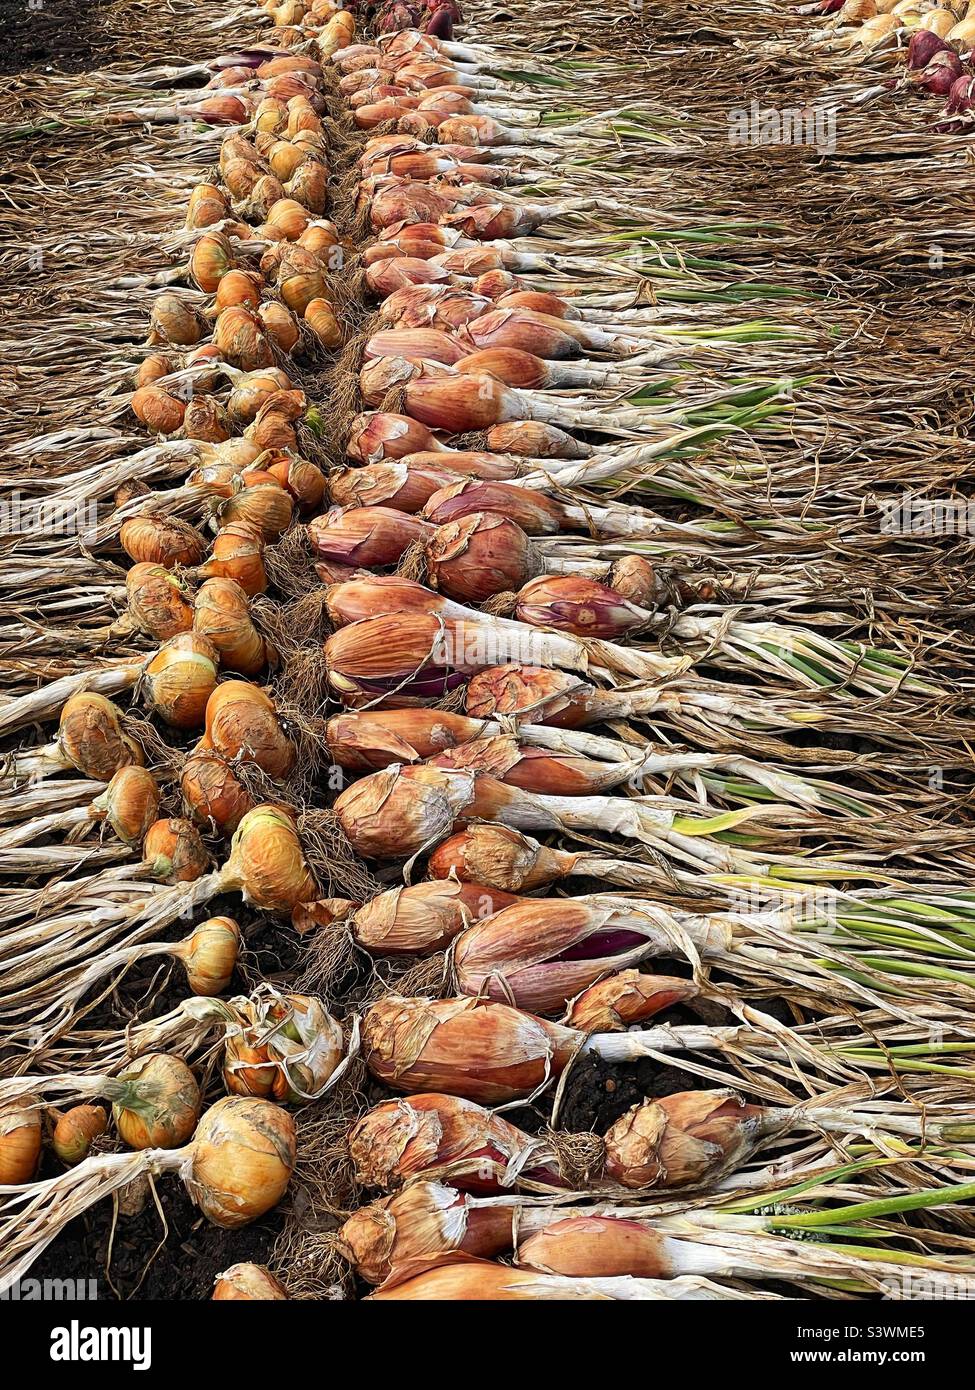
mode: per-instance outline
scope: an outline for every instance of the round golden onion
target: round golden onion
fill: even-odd
[[[108,1124],[108,1116],[103,1106],[85,1103],[71,1107],[58,1118],[52,1136],[52,1148],[59,1159],[67,1166],[73,1166],[86,1158],[94,1139],[106,1131]]]
[[[151,876],[170,883],[195,881],[205,872],[211,861],[196,828],[191,822],[182,818],[163,818],[154,822],[147,831],[143,846],[143,857]]]
[[[137,1058],[106,1089],[106,1095],[113,1101],[113,1116],[120,1138],[133,1149],[176,1148],[188,1140],[196,1127],[201,1101],[199,1088],[192,1072],[180,1058],[152,1052]]]
[[[232,1096],[217,1101],[200,1120],[193,1142],[191,1174],[186,1183],[195,1202],[210,1221],[223,1228],[235,1228],[253,1221],[275,1206],[287,1189],[296,1159],[296,1135],[294,1122],[288,1112],[268,1101]]]
[[[57,741],[59,751],[72,766],[93,780],[110,782],[119,770],[131,764],[143,764],[143,754],[138,744],[123,731],[123,713],[111,700],[95,692],[81,691],[70,697],[62,708]]]

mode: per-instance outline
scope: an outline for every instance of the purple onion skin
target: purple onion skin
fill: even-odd
[[[616,931],[606,930],[597,931],[553,958],[554,961],[569,961],[606,958],[623,954],[644,943],[646,938],[639,933],[621,929]]]
[[[950,89],[944,111],[949,115],[966,113],[972,110],[975,105],[975,78],[963,76],[956,78]]]
[[[822,0],[819,10],[820,15],[828,15],[836,12],[842,8],[844,0]]]
[[[434,11],[425,24],[423,32],[428,35],[450,41],[453,37],[453,18],[448,8],[441,8]]]
[[[944,51],[951,51],[950,46],[942,39],[931,31],[921,30],[912,35],[908,50],[908,67],[913,70],[926,69],[935,54]]]
[[[256,68],[276,57],[281,56],[281,49],[270,49],[252,48],[233,53],[221,55],[207,65],[212,69],[218,71],[231,67],[247,67]]]
[[[958,78],[958,73],[946,64],[928,66],[918,77],[918,84],[928,91],[936,95],[947,97]]]
[[[442,668],[427,665],[418,676],[404,684],[391,678],[387,681],[377,680],[373,681],[365,680],[356,683],[361,694],[377,698],[392,694],[425,699],[437,699],[466,683],[467,677],[464,673],[450,672]]]

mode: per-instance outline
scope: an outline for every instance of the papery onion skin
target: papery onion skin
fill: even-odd
[[[666,1237],[642,1222],[617,1216],[585,1215],[569,1216],[530,1234],[518,1247],[518,1267],[543,1273],[585,1278],[607,1277],[627,1275],[644,1278],[671,1278],[676,1272]]]
[[[31,1096],[26,1096],[0,1107],[0,1185],[16,1185],[30,1182],[34,1178],[40,1159],[42,1144],[41,1110],[33,1105]]]
[[[113,1116],[120,1138],[133,1149],[176,1148],[188,1140],[196,1127],[201,1101],[199,1088],[193,1074],[185,1063],[176,1057],[152,1052],[136,1059],[116,1078],[121,1094],[113,1102]]]
[[[122,711],[111,701],[97,692],[82,691],[68,698],[62,709],[57,742],[60,752],[75,768],[94,780],[108,782],[123,768],[133,764],[141,765],[144,760],[140,746],[124,732]]]
[[[212,1296],[212,1301],[264,1301],[287,1300],[289,1296],[281,1282],[264,1267],[253,1263],[238,1263],[217,1275]]]
[[[85,1159],[94,1140],[106,1131],[108,1124],[108,1116],[102,1105],[80,1104],[70,1108],[59,1117],[54,1128],[51,1145],[58,1158],[67,1166],[73,1166]]]
[[[126,575],[126,586],[129,614],[140,629],[160,642],[190,629],[193,622],[193,608],[179,579],[165,565],[145,562],[133,565]]]
[[[204,1115],[197,1128],[192,1147],[192,1172],[187,1184],[193,1199],[210,1222],[228,1230],[250,1223],[275,1206],[283,1196],[291,1179],[296,1157],[296,1135],[294,1122],[288,1112],[266,1100],[227,1096],[214,1104]]]
[[[461,883],[454,881],[434,881],[390,889],[365,904],[353,913],[350,924],[355,941],[372,955],[424,954],[444,949],[472,923],[519,901],[515,895],[477,883]]]
[[[102,814],[122,843],[137,847],[158,817],[160,802],[159,789],[152,774],[137,763],[119,769],[111,779],[104,793],[93,802],[93,807],[101,818]]]
[[[152,875],[167,882],[192,882],[199,878],[209,866],[210,859],[197,830],[190,822],[181,818],[162,818],[149,827],[143,845],[143,857]]]

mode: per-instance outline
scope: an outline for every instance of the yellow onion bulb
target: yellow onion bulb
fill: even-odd
[[[174,950],[184,965],[189,986],[193,994],[199,996],[214,996],[223,993],[231,982],[238,958],[241,934],[237,923],[230,917],[220,916],[208,919],[196,927],[188,938]]]
[[[282,487],[286,489],[303,512],[312,512],[321,505],[325,492],[325,476],[318,466],[299,456],[284,453],[268,466],[268,471]]]
[[[289,269],[285,263],[279,276],[278,287],[282,298],[287,307],[300,317],[304,317],[309,306],[316,301],[325,298],[326,284],[322,271],[317,266],[313,269]]]
[[[155,434],[167,435],[174,433],[182,426],[186,409],[185,403],[158,385],[151,384],[137,388],[130,399],[130,406],[137,419]]]
[[[151,385],[161,378],[170,374],[176,369],[173,362],[165,353],[150,353],[140,364],[134,376],[134,386],[141,387]]]
[[[223,232],[209,232],[200,237],[194,246],[190,261],[190,275],[196,285],[205,293],[214,293],[223,277],[236,266],[230,239]]]
[[[241,426],[252,422],[260,409],[279,391],[290,389],[291,384],[284,372],[276,367],[246,374],[238,379],[228,399],[227,408],[232,419]]]
[[[206,580],[197,593],[194,604],[194,630],[206,638],[217,651],[222,669],[246,675],[255,675],[266,667],[270,655],[267,643],[256,630],[250,616],[248,595],[234,580],[216,577]]]
[[[310,300],[306,305],[304,313],[304,320],[322,347],[329,351],[335,351],[343,345],[344,333],[331,303],[325,297],[317,297]]]
[[[265,1267],[252,1263],[238,1263],[216,1276],[212,1301],[262,1301],[285,1300],[289,1297],[284,1287]]]
[[[108,1126],[108,1114],[102,1106],[90,1104],[79,1104],[65,1111],[57,1120],[52,1137],[52,1148],[59,1159],[67,1166],[73,1166],[85,1159],[95,1138],[105,1133]]]
[[[142,748],[124,732],[122,712],[111,700],[95,692],[81,691],[68,698],[61,712],[57,742],[61,755],[77,770],[93,780],[109,782],[119,770],[131,764],[143,764]]]
[[[274,362],[274,355],[271,343],[260,318],[246,307],[234,305],[219,313],[215,326],[214,340],[225,360],[246,373],[272,366]]]
[[[298,237],[305,231],[310,220],[310,212],[306,207],[291,197],[284,197],[276,202],[269,210],[263,230],[264,236],[269,240],[297,241]]]
[[[286,193],[310,214],[319,215],[324,212],[327,200],[328,168],[322,161],[309,155],[296,168],[288,181],[284,184]]]
[[[153,343],[166,343],[176,346],[192,346],[199,342],[204,330],[203,322],[193,305],[185,298],[173,292],[168,292],[157,297],[150,310],[150,328],[149,341]]]
[[[140,845],[159,814],[160,797],[158,787],[152,774],[142,766],[132,764],[119,769],[111,779],[105,791],[92,804],[98,818],[105,818],[122,843],[132,846]]]
[[[266,98],[259,103],[254,118],[254,124],[257,131],[278,134],[288,125],[288,108],[284,102],[271,98]]]
[[[219,443],[228,440],[232,433],[232,427],[223,404],[212,395],[196,395],[187,405],[183,420],[185,438],[210,443]]]
[[[250,598],[265,591],[268,583],[263,558],[264,542],[261,533],[252,525],[240,521],[222,525],[215,538],[209,559],[197,570],[203,578],[222,577],[234,579]]]
[[[280,351],[289,354],[295,349],[300,339],[300,329],[297,321],[288,309],[274,301],[268,301],[259,306],[258,314],[268,334]]]
[[[146,667],[144,680],[149,702],[154,710],[169,726],[183,730],[194,730],[202,725],[207,702],[217,683],[218,671],[217,651],[205,637],[191,631],[182,633],[164,643]]]
[[[289,915],[299,903],[311,901],[319,896],[314,879],[305,861],[293,816],[283,807],[263,804],[244,815],[234,835],[228,867],[245,900],[261,909]]]
[[[301,162],[305,157],[304,151],[298,146],[287,140],[282,139],[275,142],[267,152],[267,161],[273,175],[284,183],[288,181]]]
[[[213,827],[225,835],[235,831],[244,815],[255,807],[254,800],[235,774],[225,758],[208,747],[203,739],[190,753],[184,763],[180,779],[181,791],[185,805],[190,815],[201,824]]]
[[[142,513],[125,519],[120,528],[119,539],[122,549],[133,562],[160,565],[167,569],[198,564],[206,552],[206,540],[194,527],[176,518],[153,513]]]
[[[40,1111],[31,1104],[31,1097],[26,1096],[0,1106],[0,1185],[16,1185],[30,1182],[34,1177],[39,1162],[42,1145],[42,1133]]]
[[[160,642],[190,629],[193,621],[193,608],[179,579],[164,566],[156,563],[140,562],[132,567],[125,576],[129,616],[140,631],[145,632]]]
[[[292,519],[294,504],[290,494],[275,481],[252,487],[246,487],[227,500],[220,508],[218,513],[221,524],[237,522],[248,524],[258,531],[265,541],[274,541],[286,530]]]
[[[188,200],[185,224],[188,229],[198,229],[212,225],[223,220],[228,216],[229,210],[226,198],[221,189],[213,184],[200,184],[193,189]]]
[[[228,680],[217,687],[208,703],[205,718],[205,735],[210,746],[226,758],[254,763],[275,780],[285,779],[294,767],[296,756],[294,745],[281,728],[273,702],[264,690],[245,681]]]
[[[133,1149],[175,1148],[186,1142],[193,1133],[199,1116],[201,1100],[199,1088],[192,1072],[182,1059],[160,1053],[150,1053],[137,1058],[105,1088],[105,1095],[112,1100],[113,1118],[120,1137]]]
[[[154,822],[147,831],[143,845],[143,859],[151,876],[170,883],[196,881],[210,865],[210,858],[195,826],[188,820],[181,818],[162,818]]]
[[[287,1189],[296,1161],[296,1135],[294,1122],[288,1112],[268,1101],[231,1096],[217,1101],[200,1120],[192,1145],[192,1169],[187,1185],[194,1201],[209,1220],[222,1228],[236,1228],[257,1219],[276,1205]]]
[[[308,225],[299,238],[297,244],[323,259],[327,258],[332,248],[338,245],[340,240],[338,230],[333,222],[327,219],[317,219]]]
[[[263,279],[257,273],[235,269],[226,273],[218,283],[215,296],[214,306],[218,313],[225,309],[234,305],[241,305],[254,309],[260,304]]]

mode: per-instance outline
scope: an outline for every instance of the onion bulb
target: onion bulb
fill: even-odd
[[[25,1096],[16,1101],[0,1106],[0,1186],[28,1183],[33,1179],[39,1162],[42,1144],[42,1132],[40,1112],[32,1103],[32,1097]]]
[[[238,1263],[217,1275],[212,1296],[213,1301],[287,1300],[288,1296],[284,1287],[265,1267],[251,1263]]]
[[[133,764],[143,765],[143,755],[140,746],[123,731],[122,713],[112,701],[94,692],[82,691],[68,698],[62,709],[57,740],[58,751],[66,762],[93,780],[108,782],[123,768]]]
[[[144,680],[149,702],[154,710],[170,726],[183,730],[197,729],[202,723],[207,702],[217,683],[218,655],[211,643],[200,634],[191,631],[179,634],[162,645],[145,669]]]
[[[108,1125],[108,1115],[102,1106],[86,1103],[71,1107],[58,1118],[52,1135],[52,1148],[59,1159],[67,1166],[73,1166],[87,1157],[93,1140],[104,1133]]]
[[[179,818],[164,818],[154,822],[147,831],[143,846],[143,857],[152,876],[170,883],[196,881],[206,870],[210,861],[197,829],[189,821]]]

